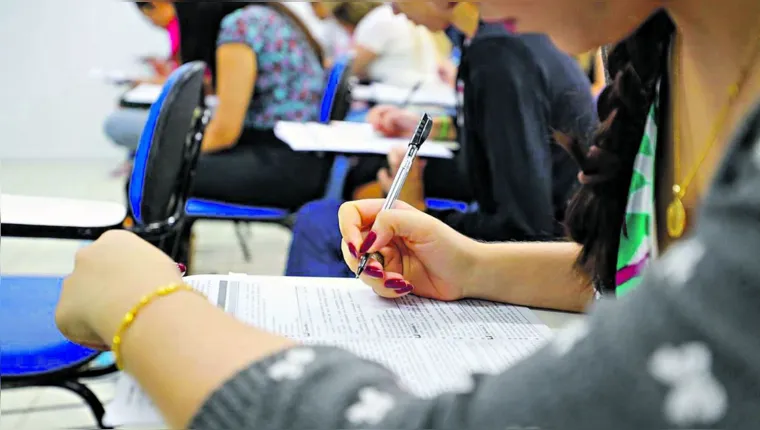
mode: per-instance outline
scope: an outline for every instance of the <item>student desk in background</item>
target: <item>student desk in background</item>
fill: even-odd
[[[414,106],[428,106],[442,108],[449,110],[456,108],[457,103],[454,89],[444,85],[424,85],[414,89],[399,87],[391,85],[379,83],[374,83],[367,85],[357,85],[352,88],[352,98],[354,101],[365,102],[375,104],[384,104]]]
[[[149,84],[139,84],[122,95],[120,102],[120,106],[124,108],[143,109],[149,109],[151,106],[158,98],[161,93],[163,87],[161,85]],[[215,96],[206,96],[206,105],[211,108],[215,107],[219,101]]]

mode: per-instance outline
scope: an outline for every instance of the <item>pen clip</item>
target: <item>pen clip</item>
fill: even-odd
[[[433,122],[432,118],[426,113],[424,113],[416,130],[409,143],[409,145],[418,148],[427,140],[432,130]]]

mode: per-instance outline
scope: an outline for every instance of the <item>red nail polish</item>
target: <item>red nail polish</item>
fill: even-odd
[[[180,272],[182,275],[186,274],[187,270],[186,265],[185,265],[182,263],[177,263],[177,267]]]
[[[370,266],[365,269],[363,273],[368,276],[374,278],[378,279],[382,279],[384,276],[382,271],[376,268]]]
[[[385,281],[384,285],[386,288],[393,289],[400,289],[407,288],[408,286],[407,282],[401,279],[390,279]]]
[[[407,294],[412,292],[414,288],[411,286],[409,286],[405,288],[397,289],[396,292],[397,294],[402,295]]]
[[[348,244],[348,249],[350,253],[353,257],[359,259],[356,247],[351,243]]]
[[[377,235],[374,231],[370,231],[366,237],[359,250],[360,255],[361,254],[366,254],[375,242],[377,239]]]

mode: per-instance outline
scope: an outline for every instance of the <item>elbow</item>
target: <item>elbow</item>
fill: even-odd
[[[204,140],[204,152],[215,152],[230,149],[237,143],[242,133],[243,127],[242,125],[222,124],[217,124],[217,127],[210,127]]]

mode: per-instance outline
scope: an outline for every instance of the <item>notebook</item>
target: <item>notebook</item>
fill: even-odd
[[[356,279],[259,277],[231,275],[189,276],[186,281],[207,296],[211,302],[242,321],[265,330],[283,335],[305,344],[339,346],[365,358],[380,362],[397,373],[405,387],[420,396],[429,397],[446,391],[466,389],[472,382],[471,373],[497,373],[518,361],[545,343],[551,336],[551,330],[529,309],[513,306],[473,300],[447,303],[409,296],[396,300],[381,299]],[[121,374],[113,401],[108,405],[105,420],[110,426],[160,426],[164,423],[157,410],[135,381],[128,376]]]
[[[287,144],[295,151],[309,151],[332,152],[351,154],[374,154],[385,155],[394,147],[408,145],[408,139],[384,138],[377,134],[370,124],[345,122],[338,121],[327,124],[312,122],[303,123],[280,121],[275,126],[274,130],[277,137]],[[421,157],[451,159],[454,155],[454,150],[458,149],[456,142],[438,141],[429,140],[422,145],[418,155]]]

